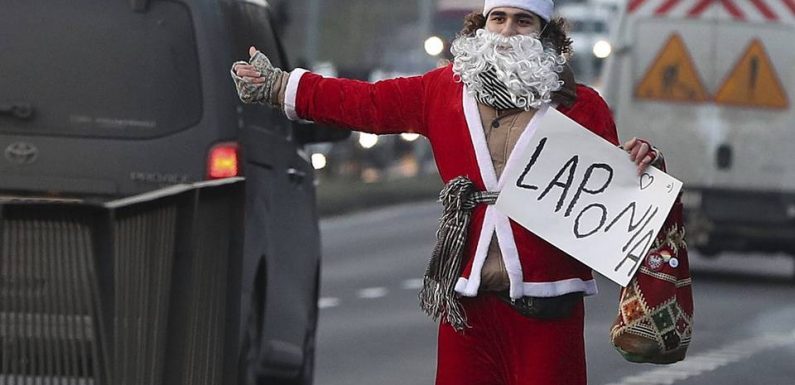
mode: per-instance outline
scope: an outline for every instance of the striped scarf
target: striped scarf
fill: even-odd
[[[499,110],[522,108],[512,97],[504,83],[498,79],[495,67],[490,67],[486,70],[481,72],[477,75],[482,83],[482,90],[476,94],[476,99],[481,103],[492,107]]]
[[[466,322],[466,316],[455,292],[455,285],[461,273],[463,258],[463,252],[467,239],[467,232],[472,210],[478,203],[495,204],[498,192],[482,192],[476,191],[473,182],[466,177],[460,176],[448,182],[440,194],[440,200],[443,205],[443,214],[440,220],[440,226],[436,233],[437,241],[423,280],[423,286],[419,294],[421,308],[436,321],[443,316],[446,321],[458,331],[470,326]]]

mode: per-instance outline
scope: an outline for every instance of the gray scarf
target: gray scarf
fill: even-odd
[[[468,327],[465,314],[455,291],[455,284],[460,276],[464,257],[464,248],[467,242],[467,233],[472,209],[478,204],[494,204],[499,193],[477,191],[472,181],[465,177],[460,176],[448,182],[439,195],[444,208],[437,234],[437,242],[424,277],[423,286],[419,295],[421,308],[436,321],[441,317],[458,331]]]

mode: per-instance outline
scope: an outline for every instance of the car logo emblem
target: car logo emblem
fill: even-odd
[[[5,156],[7,160],[13,163],[24,165],[34,163],[38,156],[38,150],[33,144],[22,142],[15,142],[6,147],[5,152]]]

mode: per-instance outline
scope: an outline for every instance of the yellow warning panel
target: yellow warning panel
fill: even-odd
[[[735,65],[734,69],[730,72],[717,92],[715,99],[716,103],[762,108],[788,108],[788,102],[787,95],[778,77],[775,69],[760,40],[754,39],[739,61]]]
[[[671,36],[635,89],[635,98],[679,102],[704,102],[709,100],[709,96],[699,76],[693,61],[682,39],[677,33]]]

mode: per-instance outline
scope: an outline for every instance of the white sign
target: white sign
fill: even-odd
[[[664,222],[682,186],[681,182],[651,166],[640,176],[627,153],[552,108],[538,117],[537,127],[525,148],[515,150],[522,152],[516,167],[505,170],[505,184],[496,203],[497,209],[538,236],[622,286],[626,286],[638,268]]]

